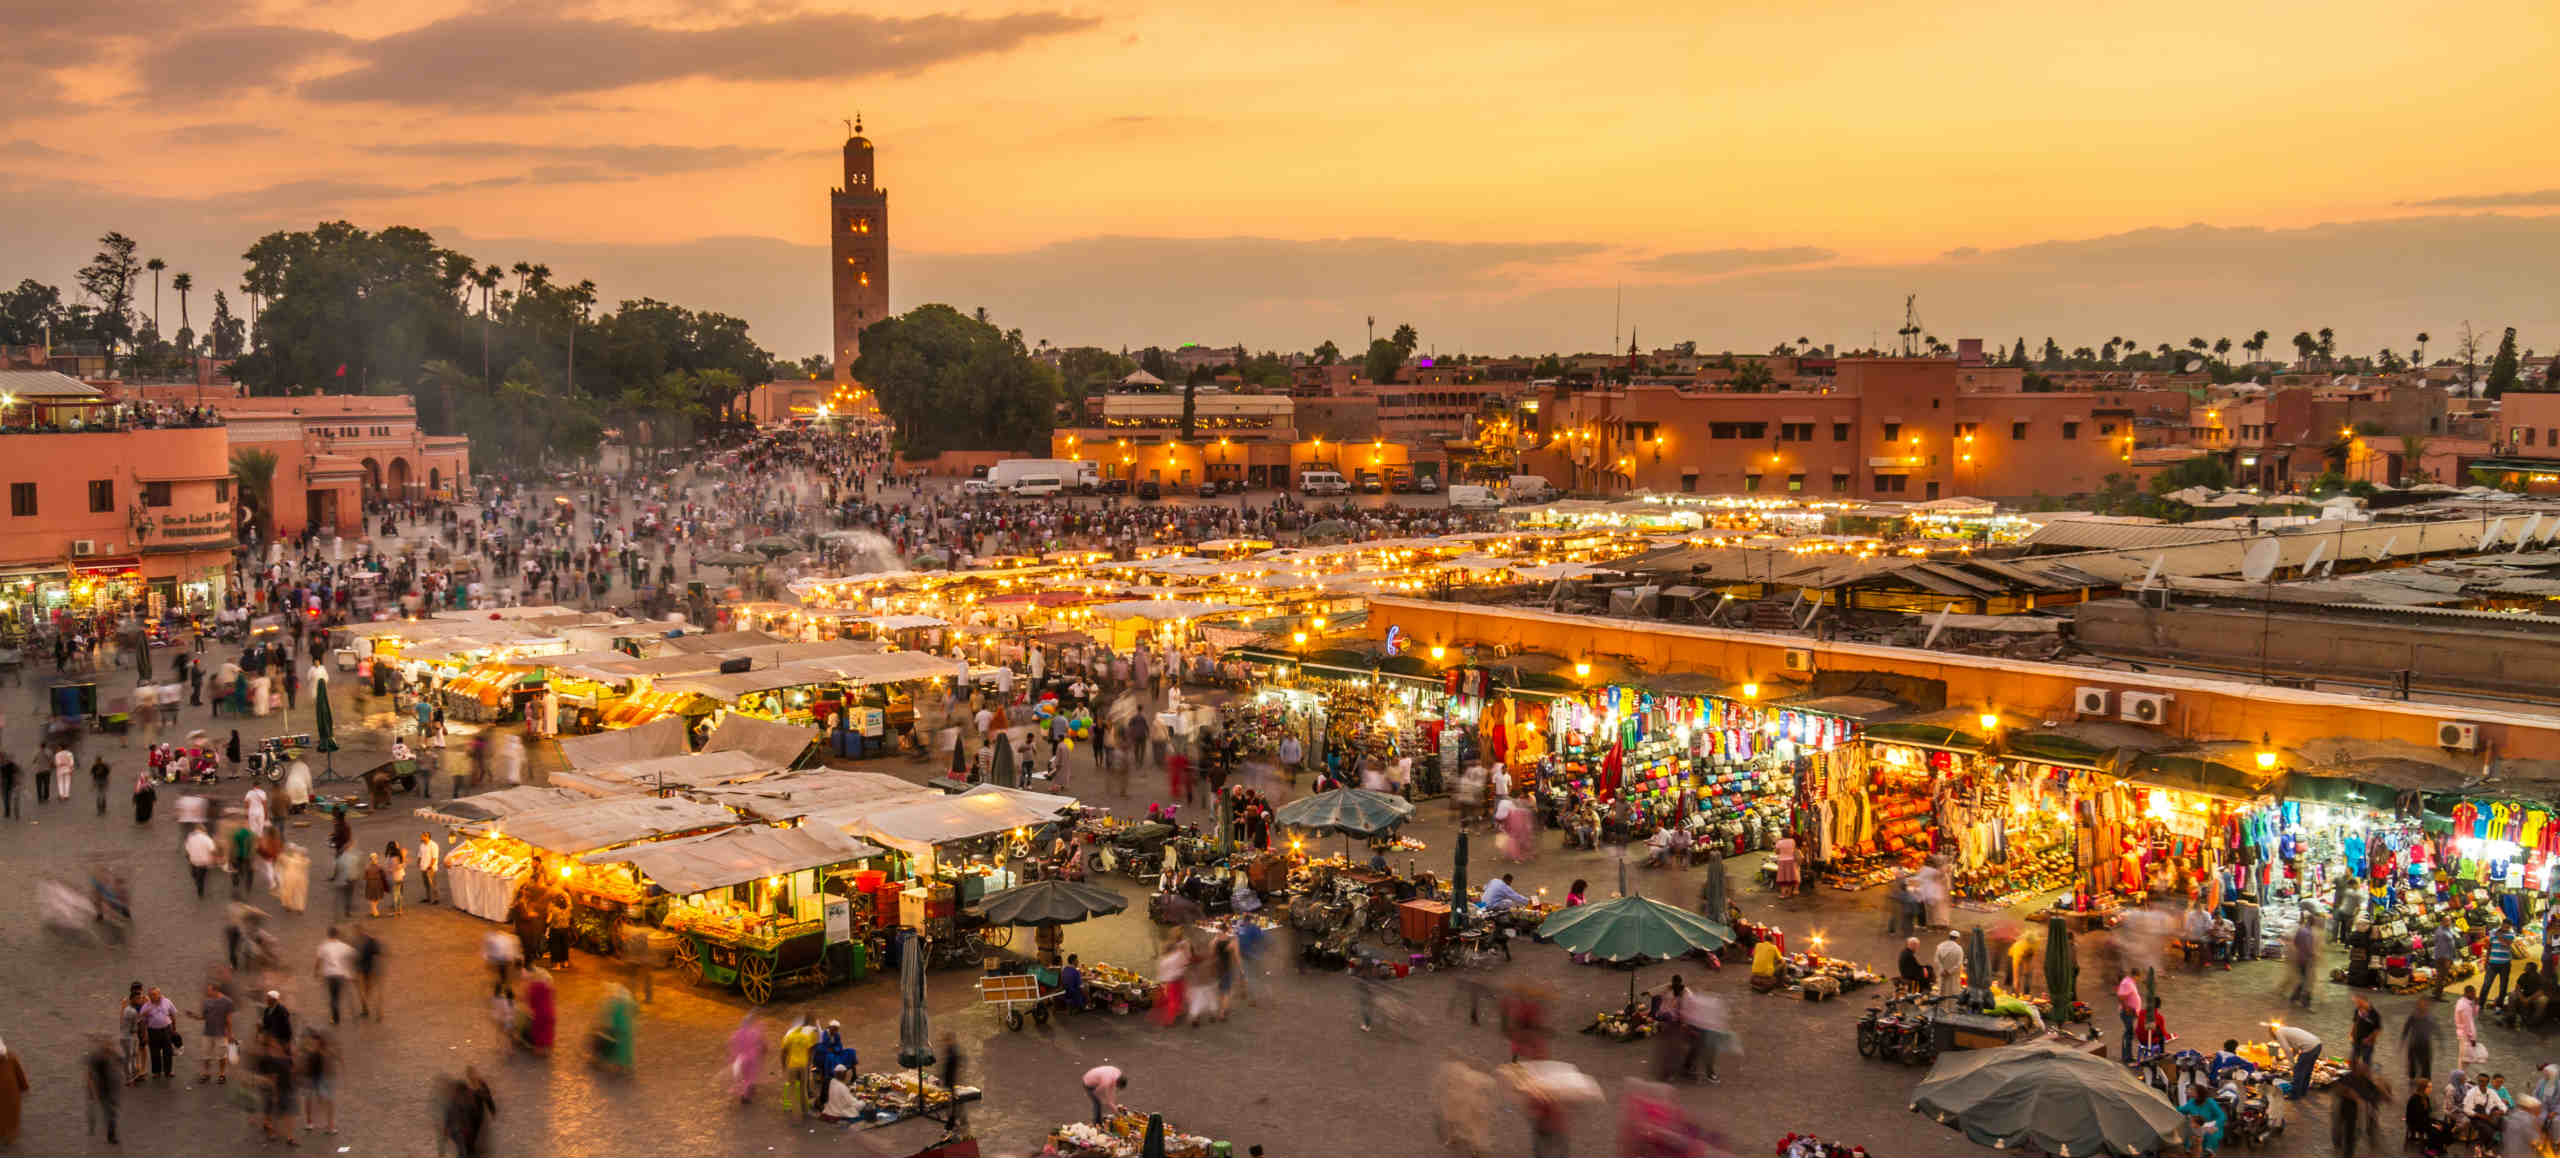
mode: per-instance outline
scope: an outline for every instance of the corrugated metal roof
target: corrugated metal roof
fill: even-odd
[[[2236,537],[2231,531],[2166,524],[2150,524],[2074,519],[2046,522],[2021,541],[2027,549],[2070,550],[2123,550],[2215,542]]]

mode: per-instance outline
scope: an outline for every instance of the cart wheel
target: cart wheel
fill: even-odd
[[[772,958],[756,954],[742,954],[739,964],[739,982],[741,991],[751,1003],[761,1005],[770,1000],[773,992],[773,975],[774,963]]]
[[[1050,1011],[1047,1005],[1043,1004],[1034,1008],[1032,1015],[1033,1020],[1039,1025],[1046,1026],[1050,1020]]]
[[[986,927],[981,931],[980,938],[986,947],[994,949],[1003,949],[1011,944],[1014,935],[1012,926],[995,925]]]
[[[1005,1023],[1009,1031],[1018,1031],[1024,1027],[1024,1015],[1018,1010],[1008,1010],[1005,1016]]]
[[[689,936],[684,936],[677,939],[675,966],[678,972],[688,983],[699,984],[703,976],[702,952],[699,943]]]

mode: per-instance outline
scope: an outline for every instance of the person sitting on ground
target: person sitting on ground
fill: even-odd
[[[852,1070],[849,1065],[838,1065],[832,1068],[820,1114],[824,1120],[849,1123],[860,1119],[867,1109],[855,1096],[850,1085]]]
[[[2226,1039],[2221,1048],[2211,1059],[2208,1066],[2208,1079],[2218,1086],[2228,1074],[2236,1072],[2258,1073],[2259,1066],[2237,1053],[2238,1041],[2234,1039]]]

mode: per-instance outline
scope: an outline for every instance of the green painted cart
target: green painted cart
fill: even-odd
[[[849,980],[857,974],[859,956],[853,943],[840,942],[831,947],[826,943],[823,921],[812,920],[769,926],[736,935],[701,929],[678,931],[674,966],[689,981],[735,988],[752,1003],[769,1002],[777,989],[797,985],[827,986]]]

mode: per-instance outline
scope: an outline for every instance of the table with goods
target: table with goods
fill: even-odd
[[[1084,1122],[1062,1124],[1051,1132],[1042,1154],[1069,1158],[1135,1158],[1142,1150],[1150,1116],[1143,1112],[1124,1108],[1106,1117],[1100,1125]],[[1163,1126],[1163,1153],[1169,1158],[1210,1158],[1221,1149],[1219,1143],[1203,1136],[1182,1133],[1168,1123]]]

